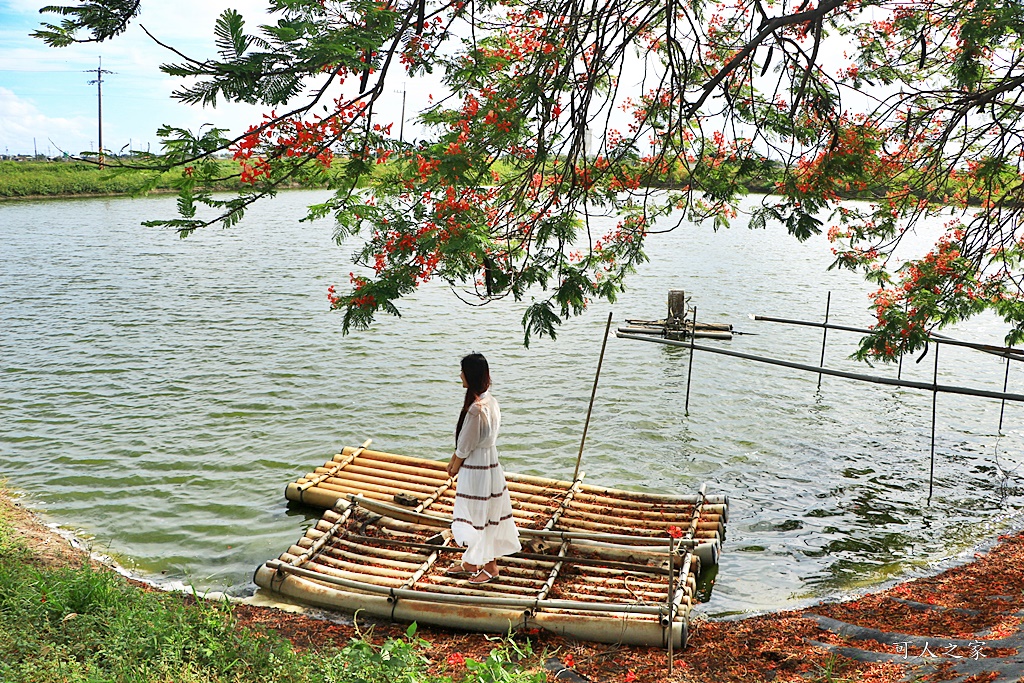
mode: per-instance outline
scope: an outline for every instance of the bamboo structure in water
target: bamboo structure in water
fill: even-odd
[[[537,628],[592,641],[685,647],[699,572],[718,563],[728,513],[728,497],[704,494],[680,496],[623,491],[583,483],[583,474],[574,482],[507,473],[515,520],[525,549],[501,560],[500,578],[485,584],[472,584],[444,573],[462,552],[449,533],[456,481],[446,475],[444,462],[371,450],[368,442],[357,448],[345,448],[326,464],[287,486],[286,498],[325,509],[322,519],[278,558],[259,567],[254,580],[262,588],[322,607],[364,612],[380,618],[496,633]]]

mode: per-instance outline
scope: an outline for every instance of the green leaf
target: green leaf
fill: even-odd
[[[228,60],[241,58],[249,46],[249,39],[244,33],[244,20],[241,14],[233,9],[226,9],[218,18],[215,24],[215,42],[223,60]]]

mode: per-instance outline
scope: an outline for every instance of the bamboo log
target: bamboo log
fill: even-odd
[[[496,597],[487,596],[451,595],[432,594],[426,591],[403,589],[399,587],[391,588],[378,583],[373,583],[331,574],[323,574],[313,571],[292,566],[276,560],[270,560],[265,564],[269,569],[358,590],[387,595],[392,598],[399,599],[405,598],[481,606],[534,607],[547,607],[581,611],[608,612],[630,612],[661,615],[664,605],[653,606],[610,604],[596,602],[565,600],[543,600]]]
[[[566,519],[579,520],[583,522],[590,522],[608,527],[622,529],[630,520],[603,515],[598,515],[590,513],[581,513],[575,506],[566,514]],[[689,525],[692,521],[692,517],[685,518],[681,516],[675,519],[663,520],[644,520],[648,522],[642,526],[630,527],[636,529],[642,529],[651,533],[664,535],[670,526]],[[698,529],[718,531],[720,536],[724,534],[724,525],[720,522],[698,521]]]
[[[381,475],[367,475],[346,470],[329,476],[326,482],[352,486],[356,483],[394,488],[400,491],[419,492],[426,494],[432,493],[437,489],[436,485],[425,485]]]
[[[410,596],[392,605],[385,594],[374,594],[334,588],[299,576],[287,575],[279,581],[273,579],[278,575],[264,564],[256,573],[256,582],[263,587],[270,585],[283,594],[330,608],[357,611],[405,622],[416,621],[454,628],[507,634],[510,623],[524,628],[537,627],[569,637],[600,642],[645,645],[664,645],[665,633],[658,622],[648,616],[630,615],[625,619],[610,613],[590,612],[581,614],[574,610],[557,610],[550,608],[526,621],[522,608],[465,604],[453,611],[447,604],[420,600]],[[678,621],[671,631],[672,639],[682,645],[687,639],[686,624]]]
[[[418,562],[413,562],[384,557],[375,557],[371,558],[363,552],[353,552],[330,544],[320,553],[336,559],[350,562],[355,565],[373,566],[368,561],[372,559],[373,565],[385,565],[404,572],[414,572],[421,567],[428,558],[423,558]]]
[[[358,544],[343,538],[336,538],[330,543],[334,546],[339,546],[372,557],[380,557],[399,561],[416,562],[422,562],[427,556],[423,554],[384,549],[362,544]],[[300,539],[298,545],[303,546],[305,542],[309,542],[308,531],[307,538]]]
[[[399,465],[427,467],[431,469],[446,471],[447,466],[446,462],[416,457],[371,450],[367,449],[361,455],[368,459],[391,463]],[[346,447],[341,454],[348,455],[351,450],[356,450]]]
[[[316,575],[307,578],[318,578],[323,581],[334,582],[327,580],[333,578],[385,587],[398,587],[404,581],[384,576],[370,575],[359,572],[350,572],[319,564],[314,564],[304,570]],[[301,569],[298,567],[293,567],[290,563],[293,556],[289,553],[283,553],[278,564],[283,563],[294,569]]]
[[[361,465],[352,464],[344,471],[372,477],[384,476],[388,478],[418,484],[435,488],[449,479],[446,473],[435,474],[434,470],[425,470],[417,468],[403,467],[401,472],[395,469],[392,464],[378,461],[371,461]]]
[[[354,450],[344,459],[332,467],[331,473],[335,472],[343,468],[354,460],[368,447],[372,440],[368,439],[359,448]],[[299,487],[300,493],[306,489],[310,488],[318,484],[323,479],[319,479],[314,478],[313,480],[305,483]],[[324,479],[331,474],[325,474],[323,477]]]
[[[563,561],[581,567],[589,567],[588,571],[599,571],[617,575],[624,571],[660,575],[667,574],[668,570],[663,567],[643,564],[604,559],[597,559],[585,557],[566,557]],[[519,563],[540,569],[550,569],[556,562],[547,559],[557,556],[544,554],[520,552],[502,559],[507,563]],[[403,547],[430,548],[437,547],[388,539],[371,539]],[[449,547],[444,550],[450,552],[462,552],[461,548]],[[370,538],[358,536],[354,538]]]
[[[690,522],[690,514],[654,515],[634,516],[629,513],[632,511],[589,505],[574,499],[571,512],[572,516],[592,521],[615,525],[621,528],[626,525],[637,526],[644,528],[666,528],[670,525],[678,525]]]
[[[444,473],[446,462],[387,453],[365,449],[361,455],[361,462],[376,460],[375,467],[391,468],[395,471],[421,477],[431,477],[431,470],[437,471],[436,478],[447,479]],[[581,489],[583,493],[605,496],[611,495],[611,500],[618,502],[625,500],[636,502],[645,502],[662,506],[667,502],[680,504],[696,502],[697,496],[624,491],[592,485],[584,484]],[[509,472],[505,475],[511,484],[521,483],[534,486],[541,490],[550,490],[554,488],[567,490],[572,486],[572,482],[556,480]],[[719,495],[706,496],[708,504],[727,503],[727,497]],[[346,447],[341,455],[335,457],[345,457],[357,449]]]
[[[597,486],[590,484],[583,484],[581,491],[582,496],[594,496],[605,498],[618,504],[626,502],[648,506],[655,506],[662,507],[668,505],[693,505],[698,502],[699,496],[695,494],[681,495],[630,491]],[[714,504],[728,504],[728,495],[708,495],[706,502]]]
[[[365,562],[351,562],[344,559],[332,557],[329,552],[323,552],[318,555],[316,563],[305,563],[309,566],[329,567],[333,569],[343,570],[355,574],[362,574],[399,579],[403,582],[413,573],[411,569],[397,569],[390,566],[378,566],[382,565],[392,565],[392,561],[384,561],[374,564],[369,564]],[[296,551],[303,552],[301,547],[292,545],[287,552],[293,555]]]
[[[347,488],[362,491],[373,491],[391,496],[397,493],[402,493],[410,490],[431,493],[435,489],[416,485],[409,485],[382,479],[378,483],[338,476],[334,476],[319,485],[324,488]]]
[[[462,595],[486,598],[501,597],[512,599],[525,599],[537,592],[535,588],[528,591],[512,590],[509,586],[494,582],[483,584],[483,588],[474,588],[472,584],[465,580],[440,583],[436,581],[436,577],[430,577],[430,582],[420,580],[415,590],[419,593],[429,594],[434,593],[439,593],[456,596]]]
[[[360,506],[376,514],[384,515],[383,519],[402,520],[413,526],[428,526],[436,528],[445,528],[450,526],[450,520],[425,513],[417,513],[368,497],[354,496],[349,497]],[[545,538],[574,539],[584,539],[604,541],[616,541],[626,544],[643,540],[631,535],[553,530],[549,531],[521,528],[519,532],[521,536]],[[698,532],[712,534],[715,532]]]

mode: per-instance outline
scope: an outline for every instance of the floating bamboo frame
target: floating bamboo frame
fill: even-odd
[[[573,482],[507,472],[506,476],[515,519],[525,546],[522,552],[502,559],[499,580],[474,586],[443,572],[462,550],[453,544],[450,528],[457,479],[448,477],[445,462],[370,450],[368,441],[358,448],[345,448],[328,462],[286,487],[286,498],[325,509],[322,519],[281,556],[257,569],[257,585],[313,604],[350,610],[360,609],[378,617],[503,633],[512,628],[541,628],[587,640],[685,647],[690,610],[696,602],[696,581],[701,568],[717,565],[728,512],[728,497],[707,495],[703,486],[698,494],[681,496],[617,490],[584,483],[582,474]]]

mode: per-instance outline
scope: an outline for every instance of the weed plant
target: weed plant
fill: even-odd
[[[297,652],[276,633],[245,628],[237,624],[229,604],[189,600],[181,595],[142,591],[112,572],[87,566],[52,570],[32,565],[29,551],[15,539],[11,525],[0,515],[0,683],[234,683],[273,681],[280,683],[424,683],[431,680],[473,683],[532,683],[544,680],[544,672],[526,672],[518,662],[531,651],[508,641],[479,663],[469,659],[450,676],[439,678],[428,676],[427,642],[417,636],[414,624],[404,638],[391,640],[379,646],[358,638],[345,647]]]

